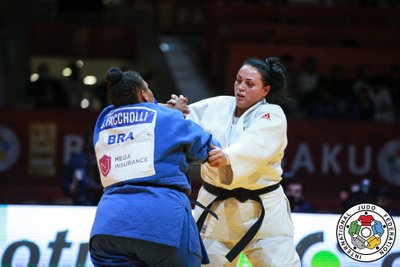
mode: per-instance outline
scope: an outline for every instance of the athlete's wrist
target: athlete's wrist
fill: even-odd
[[[229,156],[225,153],[224,153],[226,161],[226,165],[229,166],[231,164]]]

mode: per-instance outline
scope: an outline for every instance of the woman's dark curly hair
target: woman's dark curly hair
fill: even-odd
[[[124,72],[119,68],[115,66],[109,69],[106,74],[105,80],[107,84],[108,92],[108,97],[111,104],[115,106],[119,106],[131,104],[138,103],[139,101],[137,94],[138,90],[145,89],[143,79],[139,73],[135,71],[126,71]]]

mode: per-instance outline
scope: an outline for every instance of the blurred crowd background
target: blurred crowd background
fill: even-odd
[[[106,88],[103,80],[105,71],[116,64],[123,69],[134,69],[141,73],[159,102],[167,101],[171,93],[184,94],[192,102],[208,97],[231,93],[236,72],[245,57],[278,56],[288,68],[291,76],[290,99],[283,107],[288,117],[289,144],[285,160],[284,185],[294,212],[314,212],[339,213],[358,203],[377,203],[396,216],[400,210],[400,144],[400,4],[395,0],[255,0],[251,1],[173,0],[0,0],[0,202],[4,204],[61,204],[96,205],[102,193],[91,142],[91,130],[99,111],[107,105]],[[194,168],[191,172],[194,198],[200,184],[198,169]]]

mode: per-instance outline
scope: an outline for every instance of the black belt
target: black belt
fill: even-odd
[[[265,215],[265,211],[260,195],[268,193],[275,190],[279,188],[280,184],[276,184],[260,189],[254,190],[250,190],[242,188],[237,188],[232,190],[228,190],[223,188],[217,187],[203,181],[203,186],[205,190],[212,194],[217,196],[206,208],[210,210],[212,205],[217,201],[221,201],[232,197],[240,201],[240,202],[244,202],[250,199],[258,202],[261,206],[261,214],[259,218],[250,228],[246,233],[239,241],[231,250],[225,257],[231,262],[235,259],[246,246],[254,237],[258,231],[262,224]],[[197,226],[200,232],[208,213],[205,209],[197,221]]]

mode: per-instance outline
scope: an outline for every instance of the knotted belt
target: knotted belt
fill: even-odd
[[[280,183],[276,184],[263,188],[255,190],[250,190],[242,188],[237,188],[232,190],[228,190],[223,188],[212,185],[203,181],[203,186],[205,190],[214,195],[217,196],[206,208],[210,210],[212,205],[216,202],[224,200],[232,197],[240,201],[240,202],[244,202],[250,199],[258,202],[261,206],[261,213],[259,218],[250,228],[245,234],[226,256],[226,257],[231,263],[239,254],[254,237],[258,231],[262,224],[265,215],[265,211],[260,195],[268,193],[273,191],[280,187]],[[197,221],[197,226],[200,232],[208,213],[207,210],[204,210]]]

